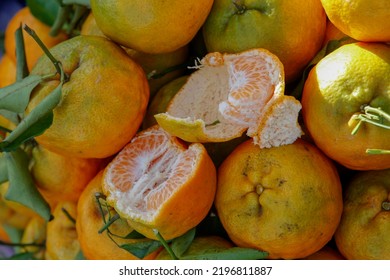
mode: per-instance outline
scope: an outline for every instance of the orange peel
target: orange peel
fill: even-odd
[[[255,144],[263,148],[293,143],[298,138],[303,134],[298,121],[298,115],[301,108],[300,102],[293,97],[284,95],[285,84],[283,66],[277,56],[264,49],[252,49],[240,53],[232,54],[224,54],[217,52],[209,53],[201,60],[197,70],[191,74],[186,84],[182,87],[169,104],[166,112],[155,115],[156,121],[161,127],[172,135],[176,136],[188,142],[223,142],[239,137],[245,132],[248,136],[253,138]]]

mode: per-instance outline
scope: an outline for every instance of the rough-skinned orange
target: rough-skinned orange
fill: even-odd
[[[218,183],[215,204],[218,216],[230,238],[237,246],[254,248],[268,252],[270,259],[292,259],[303,258],[317,251],[330,241],[339,223],[342,210],[342,193],[340,179],[333,163],[315,146],[303,140],[299,139],[292,144],[262,149],[249,140],[238,146],[225,160],[218,169]]]
[[[141,67],[136,63],[116,44],[102,37],[80,35],[61,43],[51,49],[52,55],[61,62],[65,72],[69,75],[69,81],[63,84],[60,105],[55,108],[53,112],[54,116],[52,124],[43,134],[35,138],[37,142],[49,150],[68,156],[88,158],[105,158],[116,153],[134,136],[142,122],[149,98],[149,88],[145,74]],[[51,80],[43,82],[34,89],[30,103],[26,111],[29,112],[60,83],[57,76]],[[55,67],[45,55],[37,63],[31,73],[39,75],[46,75],[55,72]]]
[[[390,150],[390,130],[374,125],[368,122],[375,122],[381,125],[390,125],[390,121],[376,112],[379,108],[384,112],[390,113],[390,46],[383,44],[366,43],[359,42],[344,45],[326,56],[311,70],[305,84],[301,101],[304,122],[310,135],[318,147],[331,158],[350,169],[366,170],[390,168],[390,155],[376,155],[367,153],[367,149],[377,149]],[[353,133],[355,128],[359,128],[355,133]]]

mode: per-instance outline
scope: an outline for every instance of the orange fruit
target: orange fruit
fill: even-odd
[[[68,38],[66,34],[61,31],[57,36],[53,37],[49,34],[51,27],[43,23],[33,16],[29,8],[28,7],[24,7],[15,14],[8,23],[5,32],[5,52],[12,60],[16,65],[16,50],[15,31],[19,28],[21,24],[25,24],[34,30],[46,47],[50,48],[67,39]],[[23,30],[23,35],[25,47],[27,65],[29,70],[31,70],[35,64],[38,59],[43,55],[43,52],[39,45],[35,42],[33,38],[24,31]]]
[[[167,83],[183,74],[184,68],[173,70],[171,71],[168,70],[173,67],[177,67],[185,62],[188,56],[189,49],[188,44],[178,49],[167,53],[151,54],[138,51],[129,48],[123,47],[128,55],[143,68],[146,74],[151,76],[148,80],[151,98],[153,97],[160,88]],[[92,13],[90,13],[82,26],[81,34],[86,35],[105,36],[100,30],[96,23],[95,19]],[[163,74],[165,71],[169,71],[168,73]],[[160,78],[159,75],[163,75]]]
[[[217,253],[224,249],[232,248],[234,245],[229,241],[219,236],[199,236],[194,238],[194,239],[186,251],[179,258],[187,259],[191,259],[191,256],[195,256],[203,254],[208,254]],[[156,260],[172,260],[172,258],[168,252],[164,249],[156,256]]]
[[[390,46],[384,44],[364,43],[345,44],[326,56],[311,70],[305,84],[301,101],[303,119],[309,133],[315,143],[326,155],[350,169],[363,170],[381,169],[390,168],[390,155],[375,155],[366,153],[366,149],[390,149],[390,131],[363,121],[360,124],[359,130],[355,134],[351,134],[359,124],[359,117],[365,117],[364,108],[380,108],[385,112],[390,112]],[[384,118],[378,121],[381,125],[390,125],[389,121]]]
[[[265,49],[252,49],[241,53],[231,54],[209,53],[201,61],[198,70],[191,74],[186,83],[174,97],[167,108],[167,112],[155,115],[156,120],[160,126],[171,134],[189,142],[222,142],[240,137],[244,132],[254,139],[255,143],[263,147],[277,146],[294,142],[302,133],[297,120],[301,105],[294,97],[284,95],[284,77],[283,66],[277,57]]]
[[[31,218],[26,226],[23,232],[20,242],[22,244],[35,244],[31,245],[20,247],[19,251],[22,253],[27,252],[33,253],[34,258],[39,259],[44,259],[45,250],[46,228],[46,221],[39,216],[34,216],[36,217]]]
[[[90,12],[82,24],[80,32],[81,35],[85,35],[98,36],[105,37],[105,36],[98,26],[97,26],[95,18],[92,12]]]
[[[107,202],[115,208],[122,218],[127,219],[130,226],[148,238],[157,239],[154,230],[156,230],[167,240],[180,236],[200,223],[207,215],[213,203],[216,186],[216,169],[210,157],[202,144],[194,143],[188,146],[175,137],[172,136],[156,125],[137,134],[129,144],[125,146],[113,160],[109,163],[104,172],[103,185],[103,191],[107,198]]]
[[[341,45],[345,44],[350,43],[356,42],[357,41],[351,38],[336,27],[332,22],[328,20],[327,22],[325,36],[323,44],[324,47],[329,41],[335,40],[340,41]]]
[[[338,250],[333,248],[328,245],[327,245],[323,247],[323,248],[316,252],[302,259],[307,260],[345,260],[345,259],[338,251]]]
[[[99,260],[134,260],[138,258],[125,250],[118,246],[129,243],[134,243],[138,241],[143,241],[146,239],[138,239],[136,240],[120,238],[126,236],[133,231],[133,230],[124,219],[117,220],[108,228],[112,233],[111,240],[107,233],[108,232],[99,233],[99,231],[105,224],[103,219],[109,220],[109,218],[116,214],[112,208],[108,211],[104,206],[105,202],[102,202],[102,208],[104,212],[104,219],[95,195],[98,193],[102,193],[102,183],[103,171],[101,171],[93,178],[80,196],[77,206],[76,229],[82,252],[86,259]],[[148,255],[145,259],[152,259],[159,253],[156,251]]]
[[[32,159],[30,165],[32,176],[39,190],[50,205],[53,211],[59,201],[71,201],[76,202],[84,189],[91,179],[98,173],[99,169],[103,168],[103,161],[99,159],[90,159],[64,156],[53,152],[38,145],[33,148],[32,153]]]
[[[1,57],[0,62],[0,88],[13,84],[16,80],[16,63],[12,60],[8,54],[5,54]]]
[[[385,170],[369,171],[359,171],[347,184],[344,191],[344,207],[342,217],[339,225],[335,234],[335,238],[336,244],[339,250],[347,259],[378,260],[390,260],[390,238],[389,240],[390,228],[390,168]]]
[[[102,37],[80,35],[59,44],[51,49],[51,53],[61,62],[65,72],[70,76],[69,81],[63,84],[60,105],[55,108],[53,112],[54,116],[52,125],[41,135],[35,138],[38,143],[49,150],[71,157],[96,158],[106,158],[116,153],[134,136],[142,122],[149,98],[149,90],[145,74],[141,67],[126,55],[124,51],[114,43]],[[39,104],[43,98],[58,86],[59,82],[58,77],[51,80],[43,82],[34,89],[30,103],[26,111],[29,112]],[[55,73],[54,66],[45,55],[38,62],[31,73],[41,75]]]
[[[167,2],[158,0],[139,0],[130,2],[125,0],[116,1],[110,0],[91,0],[91,8],[96,20],[97,24],[105,35],[121,45],[141,52],[150,53],[166,53],[174,51],[188,44],[194,37],[203,24],[211,9],[214,0],[183,1],[179,0],[175,0]]]
[[[390,7],[390,2],[387,0],[379,0],[375,1],[365,0],[352,0],[348,1],[340,0],[321,0],[322,4],[329,19],[336,27],[349,36],[359,41],[367,41],[371,42],[373,41],[390,42],[390,23],[388,19]]]
[[[339,223],[342,211],[342,193],[340,179],[336,169],[332,162],[315,146],[303,140],[299,139],[292,144],[262,149],[249,140],[238,146],[225,160],[218,169],[218,183],[215,204],[218,216],[224,228],[232,241],[239,247],[248,247],[268,252],[270,259],[295,259],[307,257],[320,249],[330,241]]]
[[[203,33],[206,47],[209,52],[226,52],[231,53],[244,51],[253,48],[264,48],[277,55],[284,65],[287,84],[300,77],[303,70],[320,49],[324,37],[326,25],[326,15],[319,0],[304,1],[296,0],[247,1],[237,0],[232,1],[220,0],[214,0],[214,5],[203,27]]]
[[[71,260],[75,259],[80,250],[80,246],[77,235],[75,221],[73,221],[65,214],[64,210],[73,218],[75,219],[77,215],[77,206],[75,202],[63,201],[57,205],[53,212],[53,219],[47,223],[46,234],[46,243],[45,259],[56,260]]]
[[[14,209],[11,207],[15,207],[9,205],[9,201],[6,201],[1,195],[0,197],[0,224],[6,225],[18,229],[24,229],[26,226],[31,217],[30,215],[27,215],[23,213],[18,212]]]

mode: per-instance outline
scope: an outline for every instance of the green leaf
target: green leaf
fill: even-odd
[[[172,240],[171,247],[172,250],[177,257],[180,258],[190,246],[195,236],[196,230],[197,229],[193,228],[183,235]]]
[[[10,111],[18,113],[23,113],[27,106],[30,99],[30,95],[32,91],[39,83],[43,81],[43,77],[36,75],[31,75],[13,84],[0,89],[0,109],[4,109]]]
[[[12,152],[6,153],[8,177],[9,181],[9,185],[5,198],[9,200],[17,202],[33,210],[41,216],[48,221],[51,216],[50,212],[50,208],[48,204],[44,199],[37,189],[30,172],[28,167],[29,163],[29,159],[26,153],[23,150],[19,149]]]
[[[49,26],[52,26],[55,20],[57,12],[60,6],[58,1],[56,0],[26,0],[26,3],[30,10],[33,15],[42,22]]]
[[[132,231],[127,235],[123,238],[126,239],[144,239],[145,237],[145,236],[135,230]]]
[[[85,257],[82,251],[80,250],[77,254],[74,259],[77,260],[85,260]]]
[[[24,143],[43,133],[45,130],[51,126],[53,118],[53,114],[54,113],[50,112],[49,113],[41,118],[36,122],[32,124],[17,137],[11,141],[8,141],[7,138],[2,142],[0,144],[0,150],[4,151],[5,152],[10,152],[15,150],[19,147]],[[13,133],[11,132],[10,136]]]
[[[8,181],[8,173],[7,160],[4,154],[1,154],[0,159],[0,183],[2,183]]]
[[[19,253],[14,255],[7,260],[35,260],[34,253],[32,252],[26,252],[22,253]]]
[[[17,124],[19,123],[19,115],[17,113],[6,110],[4,110],[0,109],[0,115],[1,115],[12,122],[12,123]]]
[[[137,257],[141,259],[148,255],[156,250],[161,247],[161,243],[159,241],[153,240],[149,240],[147,241],[143,241],[134,243],[124,244],[120,245],[119,247],[126,250],[127,251]]]
[[[29,73],[26,58],[25,48],[22,25],[15,31],[16,51],[16,69],[17,67],[16,76],[16,80],[19,81],[28,76]]]
[[[31,138],[41,134],[51,125],[53,117],[52,111],[57,105],[61,99],[61,94],[62,84],[61,84],[56,88],[37,105],[19,124],[4,140],[0,145],[0,151],[9,151],[13,150],[21,144],[31,139]]]
[[[63,4],[67,5],[76,4],[88,7],[90,7],[90,0],[62,0]]]
[[[269,253],[250,248],[232,247],[234,248],[222,249],[216,249],[206,250],[201,253],[197,254],[187,255],[184,256],[180,259],[187,260],[256,260],[263,259],[267,258],[268,254]]]

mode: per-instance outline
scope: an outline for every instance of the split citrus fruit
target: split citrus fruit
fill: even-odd
[[[127,244],[144,241],[146,239],[130,239],[126,238],[133,230],[124,219],[119,218],[109,226],[110,235],[107,231],[101,233],[99,232],[109,221],[116,213],[112,207],[106,207],[106,202],[100,198],[102,193],[102,185],[103,171],[100,171],[89,183],[81,195],[78,201],[77,207],[76,230],[81,249],[85,258],[91,260],[134,260],[140,259],[120,246]],[[147,259],[152,259],[156,256],[158,252],[153,252],[144,257]]]
[[[216,187],[216,169],[211,159],[201,143],[193,143],[188,146],[177,138],[170,135],[156,125],[137,134],[128,145],[126,145],[105,169],[103,181],[103,191],[107,198],[107,202],[114,207],[121,217],[127,219],[130,226],[148,238],[157,239],[156,230],[167,240],[180,236],[201,222],[207,215],[213,203]]]
[[[221,52],[234,53],[253,48],[262,48],[267,49],[279,57],[285,67],[286,82],[289,83],[299,78],[303,70],[320,49],[325,32],[326,16],[320,1],[316,0],[305,1],[297,0],[269,0],[265,1],[231,0],[214,0],[213,7],[202,29],[208,52]]]
[[[294,97],[284,95],[284,77],[283,66],[277,57],[265,49],[253,49],[235,54],[208,53],[202,60],[198,70],[191,74],[186,83],[174,97],[168,106],[166,113],[157,114],[155,118],[160,126],[171,134],[189,142],[223,142],[239,137],[246,131],[247,135],[253,138],[255,143],[262,147],[269,147],[292,143],[301,136],[302,132],[297,120],[301,105]]]

